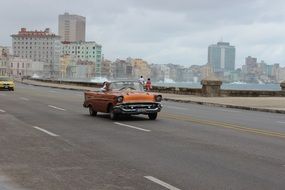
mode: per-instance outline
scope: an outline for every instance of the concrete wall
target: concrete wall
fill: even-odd
[[[273,96],[281,97],[285,97],[285,91],[268,91],[248,90],[220,90],[220,95],[226,97],[228,96],[233,97],[275,97]],[[202,89],[194,88],[185,88],[169,87],[153,86],[151,92],[168,93],[174,94],[189,95],[204,96],[202,92]],[[100,88],[102,87],[102,83],[81,82],[67,81],[61,81],[46,79],[33,79],[35,80],[45,82],[49,82],[61,84],[66,84],[82,86],[86,86],[91,87]]]

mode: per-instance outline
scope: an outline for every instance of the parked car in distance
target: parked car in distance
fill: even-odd
[[[97,112],[110,113],[110,118],[114,120],[118,118],[121,115],[136,115],[141,114],[148,115],[150,120],[154,120],[157,118],[158,112],[160,112],[162,108],[161,103],[162,97],[161,95],[143,91],[140,85],[137,81],[116,81],[114,82],[105,82],[104,87],[99,91],[87,91],[83,94],[85,98],[83,106],[89,109],[89,114],[92,116],[96,116]]]
[[[0,76],[0,89],[4,89],[14,91],[15,86],[14,81],[10,78],[6,76]]]

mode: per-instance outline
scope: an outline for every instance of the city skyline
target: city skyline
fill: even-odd
[[[58,15],[68,11],[71,14],[77,14],[86,17],[86,41],[95,41],[103,45],[104,57],[114,60],[117,58],[136,57],[144,59],[150,63],[163,64],[172,63],[186,66],[195,65],[203,65],[207,63],[207,47],[211,44],[215,44],[222,38],[236,47],[236,68],[240,68],[244,62],[244,58],[250,55],[258,58],[270,64],[280,63],[280,66],[285,66],[285,40],[282,38],[285,31],[284,24],[284,13],[281,8],[285,6],[285,2],[279,1],[274,4],[269,1],[257,1],[249,2],[243,1],[235,2],[219,1],[219,3],[214,3],[210,1],[204,1],[200,2],[179,0],[178,3],[161,1],[149,2],[151,1],[140,2],[128,0],[122,1],[120,7],[114,5],[114,1],[109,0],[105,2],[93,1],[83,1],[80,5],[90,5],[88,6],[81,6],[77,3],[67,3],[70,1],[48,2],[40,2],[31,0],[27,2],[30,6],[32,10],[28,11],[20,9],[16,9],[15,14],[11,15],[1,26],[5,26],[0,32],[0,45],[11,46],[11,40],[9,36],[17,31],[22,27],[33,29],[50,27],[54,33],[58,31],[57,24],[57,19]],[[6,11],[14,8],[13,4],[22,5],[22,1],[13,0],[5,3],[1,2],[0,10],[2,18],[11,12]],[[54,9],[45,9],[53,4],[57,4]],[[223,3],[222,9],[216,6]]]

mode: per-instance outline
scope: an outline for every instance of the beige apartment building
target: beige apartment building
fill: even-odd
[[[61,49],[60,37],[50,32],[48,28],[43,31],[27,31],[26,28],[22,28],[18,33],[11,35],[12,39],[12,43],[13,55],[14,57],[18,57],[24,59],[29,59],[35,62],[41,62],[45,63],[44,71],[47,77],[52,76],[57,76],[59,73],[59,61]]]
[[[86,18],[82,16],[76,15],[72,15],[68,13],[64,13],[63,15],[59,15],[58,27],[58,31],[60,38],[61,36],[61,41],[72,42],[81,41],[85,41],[85,34],[86,22]]]
[[[136,59],[131,59],[131,61],[133,69],[133,77],[137,79],[141,76],[143,76],[145,79],[150,78],[151,73],[151,69],[148,63],[146,63],[148,62],[142,59],[138,59],[138,58]]]

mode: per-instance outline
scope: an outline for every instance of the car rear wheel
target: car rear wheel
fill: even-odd
[[[157,117],[157,113],[151,113],[149,114],[148,115],[149,119],[151,120],[155,120]]]
[[[115,120],[119,119],[118,118],[118,114],[114,112],[113,107],[112,105],[109,107],[110,119]]]
[[[89,108],[89,112],[90,116],[96,116],[97,115],[97,111],[94,110],[92,106],[87,107]]]

